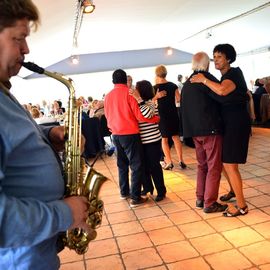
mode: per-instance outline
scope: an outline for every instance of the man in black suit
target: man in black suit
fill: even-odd
[[[193,73],[185,83],[182,89],[181,103],[183,127],[183,133],[184,137],[192,137],[195,145],[196,155],[198,163],[197,180],[196,194],[197,198],[196,204],[196,208],[203,208],[205,213],[223,212],[228,206],[217,203],[218,193],[222,168],[221,156],[222,148],[222,123],[219,111],[219,104],[214,100],[215,95],[208,87],[201,83],[199,84],[192,84],[189,79],[195,74],[202,72],[208,79],[216,81],[218,80],[208,72],[210,60],[207,54],[203,52],[199,52],[193,56],[192,63],[192,67]]]

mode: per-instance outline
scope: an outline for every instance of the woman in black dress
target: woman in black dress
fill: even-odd
[[[222,116],[224,123],[223,151],[222,158],[224,170],[232,190],[228,193],[220,198],[224,201],[236,196],[237,206],[235,207],[231,205],[229,207],[223,214],[228,217],[248,214],[248,208],[243,195],[242,179],[237,165],[246,163],[251,126],[249,115],[247,109],[247,86],[242,72],[239,67],[234,68],[229,65],[234,62],[236,58],[236,52],[232,45],[228,44],[220,44],[213,49],[215,68],[219,70],[222,75],[220,84],[207,79],[201,72],[191,78],[191,83],[202,83],[209,87],[212,91],[221,96],[222,107]]]
[[[158,98],[158,110],[160,118],[159,126],[162,137],[162,149],[164,153],[165,159],[165,164],[163,168],[168,170],[173,168],[174,166],[172,162],[168,140],[169,137],[171,137],[174,143],[175,149],[178,157],[180,168],[185,169],[186,165],[183,160],[182,147],[179,135],[179,119],[176,106],[176,102],[179,102],[180,98],[178,89],[177,85],[173,83],[166,80],[167,71],[165,66],[161,65],[156,67],[155,71],[156,79],[156,84],[154,87],[156,93],[160,92],[158,91],[166,92],[166,95]],[[160,95],[156,94],[156,98]]]

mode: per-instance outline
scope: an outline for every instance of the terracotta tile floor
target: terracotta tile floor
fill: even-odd
[[[183,146],[185,160],[188,165],[188,170],[175,169],[171,171],[164,171],[165,180],[168,192],[165,200],[156,204],[151,197],[147,203],[135,209],[130,209],[127,201],[120,200],[119,194],[116,161],[114,157],[106,157],[102,160],[98,160],[95,166],[96,170],[105,175],[111,180],[104,183],[101,190],[100,195],[105,204],[105,209],[102,226],[97,229],[98,236],[96,240],[92,241],[86,254],[80,256],[73,251],[66,249],[60,253],[61,265],[61,270],[129,270],[142,269],[163,270],[167,269],[174,270],[206,270],[215,269],[219,270],[252,269],[270,270],[270,129],[264,129],[254,128],[250,143],[248,162],[244,165],[240,165],[241,172],[244,180],[244,191],[250,210],[248,215],[235,218],[224,218],[220,213],[206,214],[201,210],[195,209],[196,163],[194,149]],[[229,187],[222,177],[220,188],[220,194],[227,192]]]

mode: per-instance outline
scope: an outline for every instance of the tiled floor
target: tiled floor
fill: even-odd
[[[219,270],[252,269],[270,270],[270,129],[261,129],[255,128],[251,139],[248,160],[246,164],[240,166],[244,184],[244,191],[250,210],[248,215],[234,218],[223,218],[220,213],[206,214],[201,210],[195,209],[196,162],[193,148],[184,147],[185,162],[189,165],[187,170],[174,169],[173,171],[164,171],[165,179],[168,192],[166,200],[156,203],[151,199],[144,205],[133,210],[129,208],[128,202],[119,199],[118,178],[115,157],[106,157],[96,163],[95,169],[110,178],[102,187],[100,195],[106,205],[102,225],[97,231],[98,238],[90,243],[88,252],[84,255],[78,255],[73,251],[66,249],[60,253],[61,263],[61,270],[133,270],[137,269],[170,270],[208,270],[212,269]],[[228,189],[226,181],[222,179],[220,189],[220,194],[224,194]]]

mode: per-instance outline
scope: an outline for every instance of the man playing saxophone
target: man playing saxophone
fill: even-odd
[[[65,185],[62,174],[61,162],[53,144],[58,145],[64,141],[63,129],[57,127],[41,130],[11,93],[9,80],[19,72],[25,55],[29,53],[26,37],[30,34],[30,25],[38,26],[39,14],[37,9],[31,0],[0,0],[0,127],[0,259],[0,269],[11,270],[17,269],[24,270],[36,269],[41,270],[59,270],[60,264],[57,254],[57,243],[58,233],[75,228],[81,228],[90,234],[92,230],[86,222],[87,217],[88,203],[87,198],[80,196],[72,196],[64,199]]]

